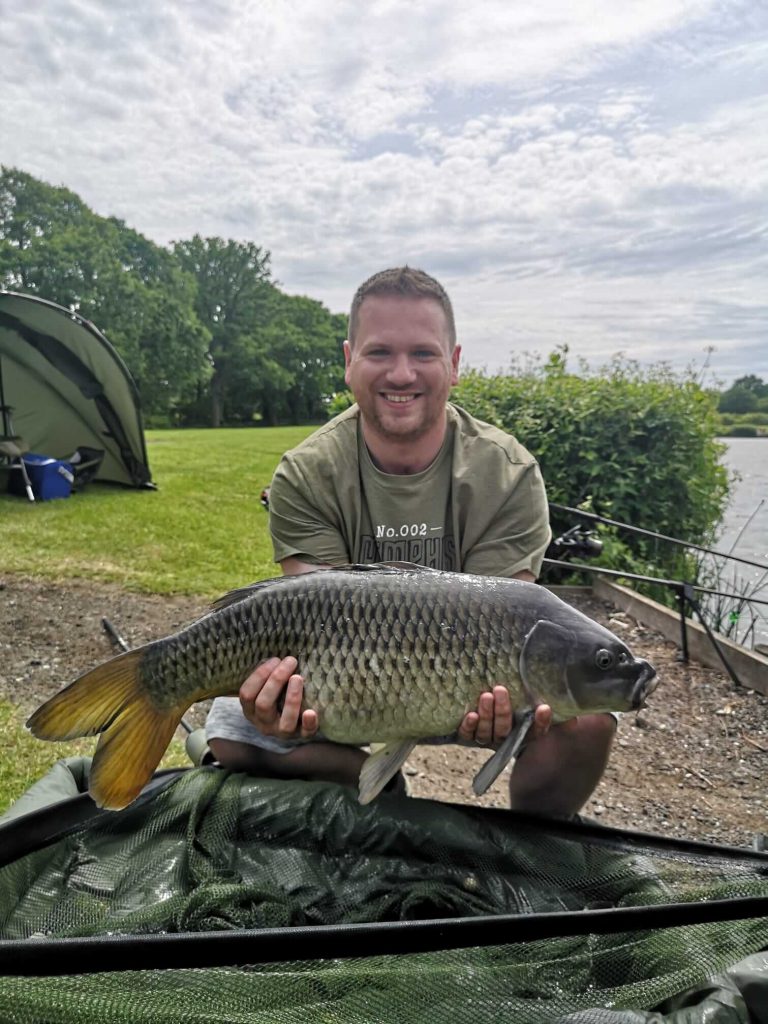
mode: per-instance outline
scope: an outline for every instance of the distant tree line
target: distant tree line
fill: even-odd
[[[739,378],[727,389],[717,395],[721,435],[731,437],[747,437],[768,436],[768,383],[752,373]]]
[[[756,412],[763,412],[768,413],[768,384],[759,377],[754,375],[746,375],[735,380],[732,386],[720,394],[718,405],[718,410],[722,413],[742,414]]]
[[[163,248],[114,218],[97,216],[72,190],[47,184],[18,169],[0,167],[0,288],[33,294],[57,303],[91,320],[108,338],[125,361],[139,388],[146,422],[150,425],[211,425],[307,423],[325,420],[328,397],[344,387],[341,342],[346,334],[346,316],[332,313],[318,300],[285,294],[271,276],[270,253],[253,243],[195,236]]]

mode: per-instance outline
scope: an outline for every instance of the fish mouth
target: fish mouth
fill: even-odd
[[[658,684],[658,680],[656,671],[651,664],[644,660],[638,660],[637,664],[640,666],[640,673],[632,691],[631,706],[633,710],[638,710],[644,707],[646,699],[653,691]]]

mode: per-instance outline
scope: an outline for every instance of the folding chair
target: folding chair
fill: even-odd
[[[2,431],[0,435],[0,464],[5,463],[11,472],[18,470],[22,475],[26,493],[30,501],[34,502],[35,498],[32,487],[23,458],[23,454],[29,451],[29,447],[19,435],[15,434],[12,423],[12,407],[5,404],[2,371],[2,364],[0,360],[0,414],[2,421]]]
[[[28,499],[34,503],[35,499],[31,483],[23,457],[24,453],[29,452],[29,447],[19,436],[12,433],[10,415],[12,410],[6,406],[0,406],[0,411],[2,412],[3,432],[0,436],[0,462],[5,462],[11,472],[19,471],[22,475],[24,482],[24,486]]]

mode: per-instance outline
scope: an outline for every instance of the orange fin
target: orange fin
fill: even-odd
[[[100,739],[92,762],[89,781],[89,792],[98,806],[118,811],[135,799],[150,780],[172,738],[181,718],[181,712],[175,709],[163,713],[139,697],[135,703],[126,707]]]
[[[59,741],[94,735],[104,731],[127,704],[132,701],[139,686],[137,674],[139,665],[144,655],[144,650],[140,648],[115,657],[84,674],[47,701],[33,713],[26,723],[28,729],[39,739]]]
[[[102,734],[92,763],[89,791],[99,806],[116,809],[126,806],[150,779],[169,743],[186,707],[157,708],[140,684],[139,667],[147,649],[140,648],[120,655],[84,674],[36,710],[26,723],[31,732],[40,739],[59,741]]]

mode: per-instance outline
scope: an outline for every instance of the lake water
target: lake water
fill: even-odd
[[[732,494],[716,546],[717,550],[729,552],[735,542],[733,554],[768,565],[768,438],[729,438],[723,440],[727,447],[724,462],[728,469],[737,472],[740,478],[733,486]],[[753,595],[768,601],[768,577],[759,569],[732,563],[722,589],[729,590],[733,572],[737,571],[739,580],[754,585],[763,580],[761,593]],[[756,626],[756,641],[768,644],[768,607],[753,606],[760,618]]]

